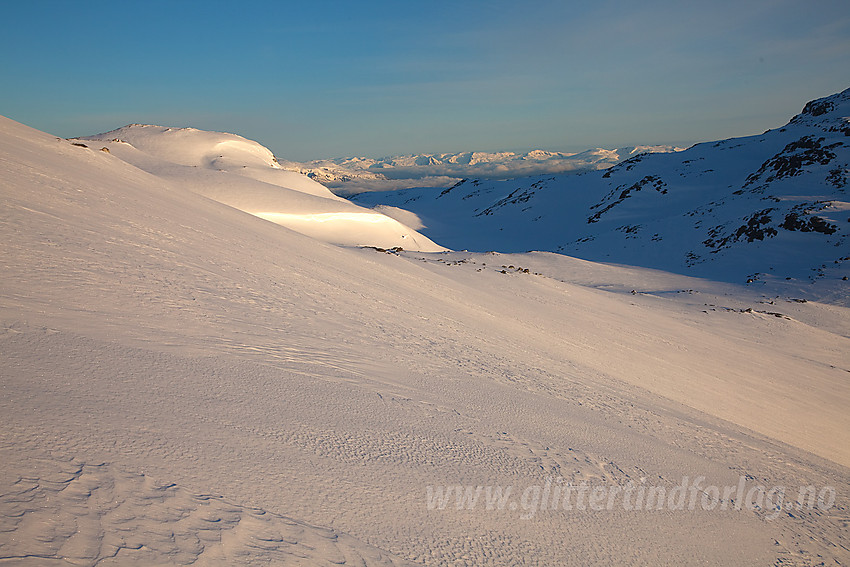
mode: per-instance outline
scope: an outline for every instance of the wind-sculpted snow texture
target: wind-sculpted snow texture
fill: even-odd
[[[424,233],[452,249],[519,251],[538,250],[559,252],[592,260],[643,266],[734,282],[788,281],[799,287],[813,287],[824,297],[838,298],[836,290],[850,273],[848,173],[850,162],[850,89],[841,93],[811,102],[784,127],[755,136],[699,144],[681,152],[636,155],[602,172],[493,181],[469,178],[446,190],[416,189],[357,195],[353,201],[366,205],[382,204],[412,211],[421,219]]]
[[[844,307],[642,268],[609,266],[550,253],[413,252],[392,246],[341,247],[287,229],[215,199],[182,168],[204,170],[236,184],[242,174],[209,170],[204,161],[238,156],[175,151],[173,171],[150,148],[88,140],[63,140],[0,118],[0,563],[12,565],[568,565],[806,565],[848,563],[850,420],[848,312]],[[553,505],[549,488],[555,486],[589,490],[582,504]],[[467,492],[512,490],[500,505],[442,496]],[[483,219],[534,202],[520,191]],[[664,197],[653,179],[631,193]],[[237,157],[243,167],[269,154],[247,151]],[[742,489],[718,502],[711,490],[737,486]],[[630,490],[641,492],[627,503],[612,497]],[[632,197],[605,212],[598,225],[636,197]],[[793,235],[834,237],[798,229]],[[639,173],[623,190],[651,174]],[[642,488],[656,495],[650,507]],[[613,498],[600,506],[599,491]],[[774,498],[784,486],[787,502]]]
[[[149,566],[162,564],[187,565],[262,565],[277,564],[300,565],[402,565],[406,563],[386,553],[329,529],[315,527],[257,508],[230,503],[217,495],[191,493],[172,483],[157,482],[141,473],[125,471],[105,463],[88,463],[35,454],[25,461],[20,461],[14,449],[3,447],[0,451],[4,464],[4,491],[0,498],[3,534],[8,537],[0,539],[0,556],[6,564]]]

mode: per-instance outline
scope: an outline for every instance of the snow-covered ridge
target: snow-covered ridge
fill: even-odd
[[[125,142],[152,156],[181,165],[217,168],[225,165],[230,161],[246,167],[267,167],[276,169],[280,167],[271,151],[258,143],[235,134],[199,130],[194,128],[175,128],[142,124],[132,124],[106,133],[80,138],[84,140]]]
[[[644,266],[728,281],[759,283],[772,279],[811,290],[814,281],[820,290],[841,289],[850,273],[850,200],[847,190],[850,173],[850,89],[809,103],[786,126],[757,135],[700,144],[676,153],[640,153],[603,171],[569,175],[549,175],[503,180],[470,177],[446,189],[421,188],[358,195],[352,199],[366,205],[383,205],[413,211],[427,227],[426,234],[455,249],[515,251],[540,250],[559,252],[592,260]],[[836,300],[847,301],[846,294],[827,292]]]
[[[152,125],[133,124],[104,133],[80,138],[78,143],[98,142],[91,147],[108,150],[110,154],[178,186],[316,238],[337,244],[360,246],[401,247],[407,249],[426,251],[445,250],[411,228],[388,216],[358,206],[337,196],[322,185],[297,172],[283,169],[271,151],[258,143],[234,134],[205,131],[192,128],[174,128]]]
[[[577,153],[556,152],[536,149],[525,153],[507,152],[485,152],[473,151],[456,153],[410,154],[380,158],[357,157],[316,160],[304,163],[280,161],[284,168],[302,173],[342,194],[425,186],[438,187],[449,187],[462,178],[472,177],[501,179],[535,174],[573,172],[607,168],[627,158],[640,153],[682,151],[677,146],[633,146],[615,149],[596,148]]]

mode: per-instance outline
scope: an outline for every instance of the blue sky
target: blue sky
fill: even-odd
[[[93,134],[136,122],[234,132],[265,144],[283,159],[300,160],[358,155],[375,157],[406,153],[546,149],[567,151],[648,143],[688,143],[756,133],[784,124],[806,101],[850,88],[850,4],[847,0],[775,1],[519,1],[343,2],[316,0],[295,2],[57,1],[0,2],[0,114],[63,137]]]

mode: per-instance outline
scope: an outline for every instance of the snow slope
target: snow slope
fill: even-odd
[[[313,237],[337,244],[360,246],[402,247],[421,251],[440,251],[444,249],[409,227],[388,216],[362,208],[336,196],[323,186],[300,174],[282,169],[270,151],[258,143],[233,134],[203,131],[191,128],[173,128],[135,124],[102,134],[81,138],[75,143],[90,144],[93,149],[105,149],[111,154],[165,180],[215,200]]]
[[[513,251],[546,250],[593,260],[643,266],[725,281],[761,285],[766,281],[784,282],[815,297],[846,298],[846,277],[850,275],[850,244],[847,239],[850,217],[847,180],[850,170],[850,90],[807,104],[802,112],[783,127],[760,135],[700,144],[681,152],[640,154],[602,172],[505,180],[465,179],[449,189],[415,189],[358,195],[352,200],[365,205],[384,205],[412,211],[421,219],[426,234],[452,249]]]
[[[333,246],[224,205],[90,145],[88,149],[0,118],[0,417],[0,559],[25,564],[424,564],[428,565],[777,564],[847,563],[850,449],[847,308],[762,296],[756,290],[635,268],[626,270],[551,254],[394,253]],[[796,487],[834,488],[836,501],[829,508],[658,509],[531,509],[528,494],[554,480],[597,487],[650,486],[673,490],[685,476],[711,486]],[[514,492],[504,508],[428,507],[429,486],[511,486]]]

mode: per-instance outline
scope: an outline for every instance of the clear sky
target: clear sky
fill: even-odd
[[[649,143],[689,143],[757,133],[784,124],[806,101],[850,88],[850,0],[576,1],[500,0],[408,1],[250,1],[0,0],[0,114],[63,137],[94,134],[136,122],[233,132],[263,143],[284,159],[299,160],[360,155],[374,157],[407,153],[544,149],[568,151]]]

